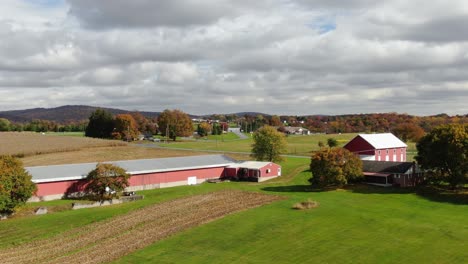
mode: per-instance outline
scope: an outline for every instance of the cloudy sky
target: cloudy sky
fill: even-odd
[[[468,2],[464,0],[388,0],[384,1],[362,0],[143,0],[0,0],[0,110],[7,110],[80,104],[120,108],[131,110],[160,111],[170,107],[194,114],[227,113],[246,111],[256,111],[274,114],[330,114],[392,112],[426,115],[439,113],[468,114]]]

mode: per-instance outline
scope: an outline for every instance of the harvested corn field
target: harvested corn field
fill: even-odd
[[[281,199],[281,197],[257,193],[229,190],[181,198],[171,201],[150,206],[104,221],[77,228],[47,239],[35,241],[10,248],[0,250],[0,258],[3,263],[101,263],[110,261],[142,248],[176,233],[223,217],[229,214],[243,210],[260,206]]]
[[[83,137],[57,136],[28,132],[0,132],[0,155],[12,155],[21,157],[26,156],[34,155],[57,152],[63,152],[80,150],[84,148],[118,146],[124,146],[127,144],[120,141],[99,139]]]

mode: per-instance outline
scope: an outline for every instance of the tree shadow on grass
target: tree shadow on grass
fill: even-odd
[[[442,188],[435,186],[422,186],[416,189],[416,194],[428,200],[439,202],[455,204],[460,205],[468,205],[468,189],[466,188],[461,189],[457,190],[451,190],[446,188]]]
[[[361,184],[357,184],[355,185],[350,185],[343,188],[347,190],[356,193],[371,194],[415,194],[425,199],[436,202],[447,203],[459,205],[468,205],[468,189],[451,190],[443,187],[441,187],[426,185],[408,188],[394,187],[383,187]]]
[[[262,188],[263,191],[276,192],[311,192],[312,190],[311,186],[309,185],[292,185],[288,186],[276,186],[266,187]]]
[[[335,191],[340,188],[336,186],[331,186],[322,188],[318,188],[314,186],[310,185],[292,185],[288,186],[283,186],[265,187],[261,189],[265,191],[278,192],[322,192]]]

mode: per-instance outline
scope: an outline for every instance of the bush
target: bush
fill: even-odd
[[[292,208],[298,210],[303,210],[308,209],[315,208],[319,206],[319,202],[308,199],[309,200],[298,203],[294,204]]]
[[[339,186],[347,184],[350,182],[357,181],[363,176],[362,169],[362,162],[357,155],[354,154],[343,148],[333,148],[329,149],[323,149],[313,154],[311,160],[310,168],[313,176],[308,180],[312,185],[316,185],[320,187],[323,187],[331,185],[335,185]]]
[[[9,214],[13,213],[16,207],[25,203],[36,191],[36,185],[31,181],[32,177],[24,168],[20,160],[11,156],[0,156],[0,214]]]

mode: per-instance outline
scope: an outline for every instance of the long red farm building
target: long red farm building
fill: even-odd
[[[248,179],[258,181],[262,181],[281,176],[281,167],[277,164],[270,162],[246,161],[237,161],[223,155],[203,155],[197,156],[165,158],[132,160],[107,162],[124,168],[131,176],[129,181],[130,185],[126,190],[133,191],[168,187],[186,185],[192,185],[202,183],[209,179],[231,178],[240,179]],[[97,163],[81,163],[79,164],[74,164],[28,167],[25,168],[32,176],[32,180],[37,186],[37,191],[32,201],[61,199],[64,195],[83,191],[87,174],[96,167]]]

